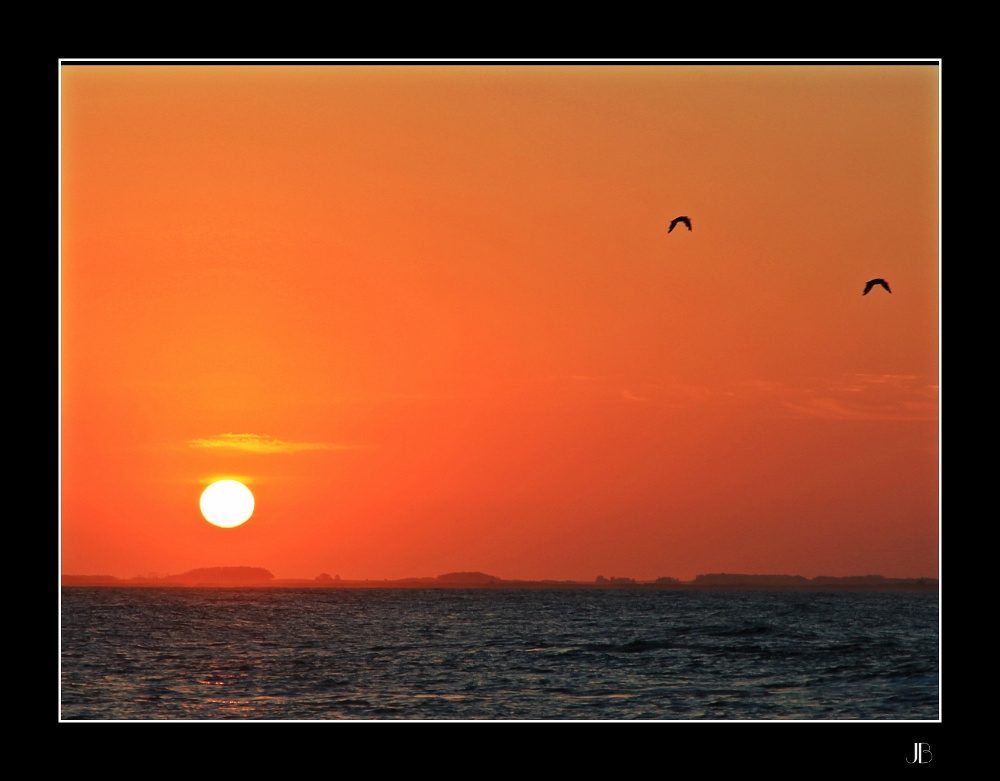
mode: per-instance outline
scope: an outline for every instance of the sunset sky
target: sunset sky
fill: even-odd
[[[937,577],[939,554],[939,69],[936,65],[448,64],[63,65],[61,69],[61,567],[64,574],[144,575],[215,566],[259,566],[281,577],[404,578],[478,570],[507,579],[689,578],[711,572]],[[231,530],[211,526],[199,512],[199,495],[210,482],[241,479],[257,498],[251,520]],[[861,296],[866,281],[876,276],[892,285]],[[693,230],[667,228],[678,215],[690,216]]]

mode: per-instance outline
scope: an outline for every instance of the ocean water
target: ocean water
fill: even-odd
[[[584,590],[414,589],[217,589],[63,588],[61,610],[61,719],[66,720],[337,720],[854,720],[935,720],[939,718],[938,594],[917,593]]]

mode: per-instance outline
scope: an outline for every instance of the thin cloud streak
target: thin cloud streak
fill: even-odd
[[[813,417],[848,420],[936,420],[939,414],[938,389],[924,378],[915,375],[869,374],[856,374],[837,382],[827,383],[825,387],[809,389],[789,389],[783,394],[782,405],[798,414]]]
[[[758,380],[727,386],[661,385],[645,384],[620,390],[620,396],[625,402],[680,409],[720,403],[763,403],[781,415],[846,420],[937,420],[939,413],[939,388],[925,377],[915,375],[869,374],[855,374],[836,379],[822,380],[805,385],[789,385],[781,382]]]
[[[208,438],[201,438],[188,441],[190,447],[198,449],[226,449],[261,454],[274,454],[313,451],[351,449],[358,446],[330,443],[300,442],[287,442],[269,436],[249,433],[227,433]]]
[[[850,420],[884,420],[929,421],[937,419],[937,405],[930,402],[901,402],[883,405],[873,404],[850,404],[834,398],[827,398],[812,399],[801,403],[783,402],[785,407],[804,416],[829,419]]]

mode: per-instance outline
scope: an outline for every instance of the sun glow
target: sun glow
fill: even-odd
[[[252,493],[245,485],[235,480],[219,480],[210,485],[201,493],[200,504],[201,512],[207,521],[219,527],[231,528],[241,525],[249,519],[254,511],[255,501]]]

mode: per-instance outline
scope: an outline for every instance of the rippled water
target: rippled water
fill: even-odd
[[[755,719],[938,719],[938,598],[936,594],[815,592],[717,592],[585,590],[207,589],[66,588],[62,589],[61,698],[63,719]]]

